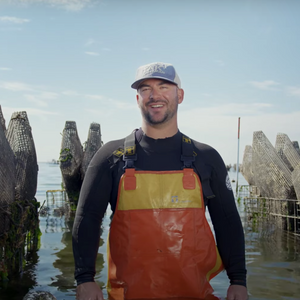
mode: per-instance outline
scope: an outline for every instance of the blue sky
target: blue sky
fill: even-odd
[[[90,122],[100,122],[103,142],[124,137],[141,124],[141,117],[136,104],[135,91],[130,88],[138,66],[157,61],[173,63],[180,77],[186,98],[179,107],[179,129],[192,138],[210,145],[217,149],[227,164],[237,162],[237,118],[241,116],[240,163],[242,161],[245,145],[251,145],[254,131],[262,130],[274,146],[277,133],[286,133],[292,141],[300,141],[300,1],[294,0],[233,0],[187,1],[167,0],[152,1],[134,0],[0,0],[0,102],[7,126],[13,111],[27,111],[35,142],[39,162],[59,158],[62,131],[66,120],[76,121],[81,143],[86,141]]]

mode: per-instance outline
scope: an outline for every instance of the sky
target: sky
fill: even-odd
[[[0,103],[7,127],[13,111],[27,111],[39,162],[45,162],[59,158],[63,131],[66,121],[75,121],[82,145],[87,139],[89,127],[92,122],[100,123],[103,143],[122,138],[141,125],[141,117],[136,102],[136,91],[130,87],[134,80],[136,69],[141,65],[156,62],[172,63],[180,77],[185,94],[184,102],[179,105],[178,120],[180,130],[193,139],[210,145],[218,151],[226,164],[242,163],[245,145],[252,145],[253,132],[262,130],[274,146],[277,133],[286,133],[292,141],[300,141],[300,0],[184,0],[150,0],[0,0]],[[240,116],[240,141],[237,134]]]

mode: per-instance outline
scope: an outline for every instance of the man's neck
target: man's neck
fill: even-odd
[[[142,127],[143,132],[149,137],[153,138],[154,139],[162,139],[174,136],[178,131],[178,128],[177,123],[175,127],[174,124],[171,126],[167,126],[169,125],[164,126],[158,125],[154,126],[147,124],[144,123],[146,122],[143,122]]]

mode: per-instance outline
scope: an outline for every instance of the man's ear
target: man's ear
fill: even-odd
[[[177,92],[178,100],[178,104],[182,103],[184,98],[184,90],[180,88],[178,88]]]
[[[137,104],[139,104],[139,95],[137,93],[136,96]]]

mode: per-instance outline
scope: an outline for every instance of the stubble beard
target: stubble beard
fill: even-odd
[[[154,126],[161,125],[168,122],[168,121],[172,119],[177,112],[178,108],[178,96],[176,96],[174,107],[168,108],[163,117],[159,119],[155,119],[155,117],[151,115],[149,111],[148,111],[144,108],[141,107],[141,110],[143,117],[148,124]],[[148,106],[157,102],[163,102],[161,101],[151,101],[148,105]]]

